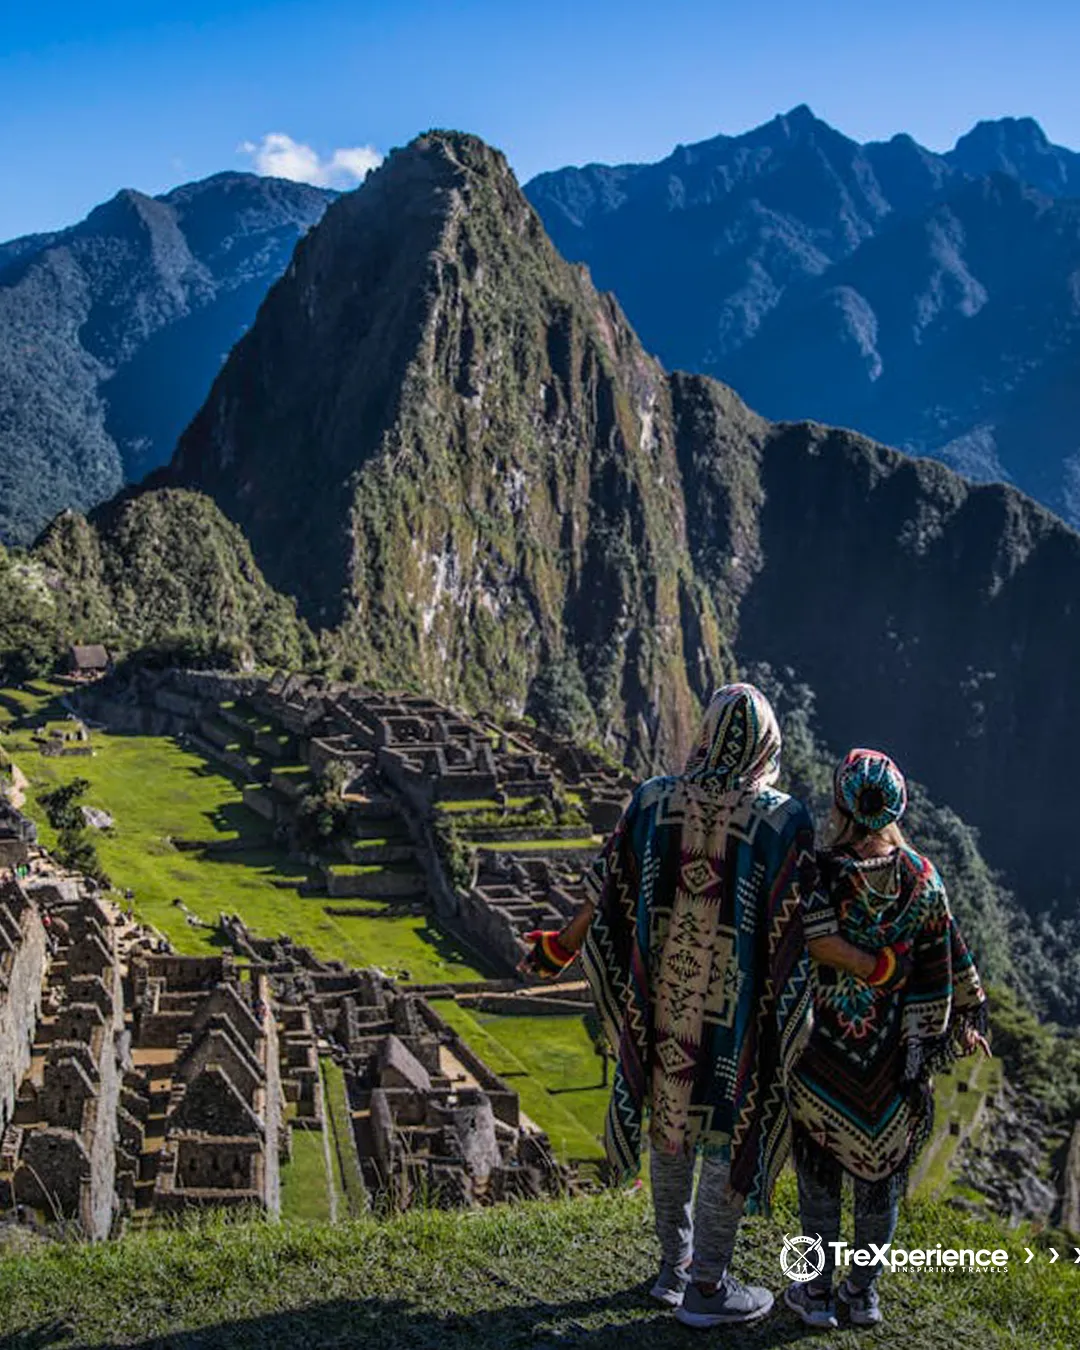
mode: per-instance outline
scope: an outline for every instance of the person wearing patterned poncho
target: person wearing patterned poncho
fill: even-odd
[[[746,684],[723,687],[713,696],[683,774],[650,779],[638,788],[589,875],[592,899],[563,933],[537,933],[526,969],[554,975],[581,948],[583,965],[617,1059],[606,1129],[607,1154],[617,1174],[630,1176],[638,1170],[644,1133],[650,1142],[653,1199],[664,1264],[651,1293],[687,1324],[701,1327],[752,1319],[768,1312],[773,1300],[768,1290],[740,1285],[729,1269],[742,1208],[766,1208],[790,1143],[785,1083],[807,1034],[811,999],[802,912],[814,914],[827,903],[815,889],[814,832],[805,806],[773,788],[779,773],[780,733],[772,708],[757,688]],[[874,962],[835,938],[835,958]],[[703,1156],[696,1205],[690,1213],[697,1154]]]
[[[819,855],[819,873],[831,903],[804,920],[810,946],[836,934],[879,956],[870,980],[814,965],[814,1029],[806,1049],[788,1079],[803,1231],[823,1238],[826,1264],[815,1281],[790,1287],[784,1301],[810,1326],[837,1326],[831,1284],[834,1266],[830,1244],[839,1237],[842,1175],[855,1178],[855,1248],[890,1242],[909,1169],[933,1124],[932,1074],[962,1054],[989,1050],[983,1035],[986,1001],[975,966],[949,908],[944,885],[932,863],[907,844],[897,825],[906,805],[905,780],[893,761],[879,751],[856,749],[836,768],[832,847]],[[856,1324],[875,1324],[881,1316],[876,1287],[880,1261],[854,1269],[836,1291]]]

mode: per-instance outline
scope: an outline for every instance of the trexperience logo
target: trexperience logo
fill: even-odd
[[[793,1281],[805,1283],[811,1281],[821,1274],[825,1263],[825,1254],[821,1236],[813,1237],[802,1235],[791,1237],[784,1235],[784,1247],[780,1255],[780,1264],[785,1275]]]
[[[780,1265],[785,1275],[793,1281],[804,1283],[812,1281],[822,1273],[826,1260],[826,1246],[830,1249],[835,1266],[841,1268],[876,1266],[893,1271],[915,1272],[920,1271],[945,1274],[965,1272],[990,1273],[1008,1270],[1009,1252],[1004,1249],[934,1247],[918,1248],[898,1247],[889,1242],[858,1248],[842,1240],[824,1243],[820,1235],[785,1235],[780,1257]]]

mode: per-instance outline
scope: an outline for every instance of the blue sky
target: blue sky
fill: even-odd
[[[1080,54],[1080,6],[1073,0],[775,0],[759,5],[716,0],[526,3],[522,0],[323,0],[172,4],[146,0],[35,4],[0,0],[0,239],[69,224],[124,185],[153,193],[224,168],[250,168],[271,132],[291,139],[277,144],[290,171],[345,183],[366,161],[364,146],[383,152],[433,125],[474,130],[507,152],[520,178],[568,163],[657,159],[677,144],[743,130],[801,102],[858,139],[883,138],[903,129],[935,149],[945,148],[979,118],[1021,114],[1037,116],[1053,140],[1080,148],[1080,102],[1075,93]]]

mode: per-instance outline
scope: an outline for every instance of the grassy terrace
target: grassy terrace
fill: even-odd
[[[334,1184],[327,1173],[325,1144],[322,1132],[295,1129],[292,1133],[292,1158],[282,1168],[281,1176],[282,1192],[281,1201],[283,1218],[289,1220],[328,1222],[331,1217],[330,1187]]]
[[[546,852],[557,853],[567,851],[595,853],[602,847],[604,840],[600,835],[582,838],[554,839],[503,840],[485,841],[477,846],[486,850],[510,852]]]
[[[1007,1248],[1011,1258],[1006,1272],[990,1275],[886,1274],[882,1282],[883,1328],[810,1333],[782,1308],[752,1327],[707,1333],[690,1332],[645,1298],[645,1283],[656,1271],[657,1251],[646,1198],[608,1195],[594,1199],[456,1213],[421,1211],[387,1221],[365,1218],[336,1226],[215,1220],[109,1244],[60,1244],[0,1261],[0,1344],[23,1350],[99,1350],[126,1345],[156,1350],[246,1350],[258,1347],[383,1347],[393,1350],[644,1350],[684,1350],[688,1345],[754,1350],[799,1346],[834,1350],[903,1345],[906,1350],[1073,1350],[1080,1341],[1079,1272],[1074,1264],[1050,1264],[1042,1240],[920,1201],[905,1207],[896,1242],[905,1247]],[[800,1231],[788,1183],[774,1220],[750,1219],[741,1227],[735,1273],[780,1293],[785,1283],[778,1260],[785,1234]],[[1040,1248],[1036,1260],[1024,1265],[1024,1242]]]
[[[442,1016],[487,1063],[519,1093],[523,1111],[545,1130],[559,1156],[565,1160],[592,1160],[602,1157],[603,1124],[609,1092],[601,1086],[602,1067],[580,1016],[523,1016],[481,1013],[460,1007],[450,999],[434,1001]]]
[[[338,1193],[338,1212],[340,1216],[358,1218],[364,1213],[367,1203],[367,1195],[360,1172],[353,1136],[351,1112],[348,1101],[344,1073],[341,1067],[329,1058],[322,1058],[321,1065],[331,1162],[332,1182]]]
[[[12,753],[31,782],[27,808],[34,815],[46,847],[54,838],[36,798],[42,793],[77,776],[92,783],[86,802],[111,812],[116,830],[95,838],[102,861],[117,888],[134,890],[136,914],[166,934],[180,952],[194,953],[215,949],[213,927],[193,927],[173,901],[178,896],[199,919],[213,926],[222,910],[239,913],[254,932],[267,937],[286,933],[327,959],[339,958],[356,965],[378,965],[392,974],[406,971],[416,981],[468,981],[480,977],[473,958],[423,915],[398,914],[384,903],[349,901],[347,913],[327,914],[323,897],[301,895],[296,888],[307,881],[307,868],[289,860],[281,850],[266,847],[267,824],[243,804],[240,785],[198,755],[165,738],[92,733],[93,756],[85,758],[42,758],[27,729],[5,730],[3,747]],[[19,703],[22,713],[44,720],[59,713],[48,687],[36,692],[1,690],[0,699]],[[203,850],[179,851],[175,839],[218,843],[250,839],[252,847],[214,856]]]

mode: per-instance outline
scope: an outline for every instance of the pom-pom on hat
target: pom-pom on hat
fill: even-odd
[[[907,806],[906,784],[902,773],[890,757],[879,751],[857,748],[850,751],[837,768],[834,778],[835,802],[840,810],[868,830],[880,830],[900,819]]]

